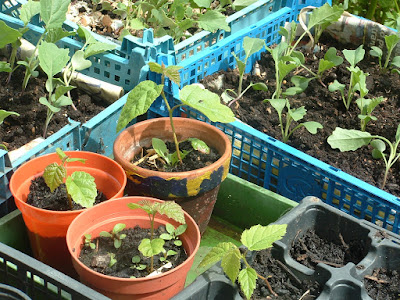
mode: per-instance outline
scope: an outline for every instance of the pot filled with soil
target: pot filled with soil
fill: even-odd
[[[73,264],[83,283],[113,299],[168,299],[183,289],[187,273],[191,267],[196,253],[200,244],[200,233],[196,222],[173,201],[166,202],[148,197],[125,197],[104,202],[81,214],[72,222],[67,233],[67,244],[72,258]]]
[[[122,131],[115,141],[113,151],[115,160],[122,165],[129,179],[127,186],[128,195],[143,195],[155,197],[164,200],[176,200],[195,220],[198,224],[201,232],[205,230],[215,203],[220,183],[225,179],[228,173],[231,154],[231,143],[225,134],[215,127],[200,121],[183,118],[172,118],[173,112],[178,106],[170,108],[163,90],[163,83],[159,85],[151,81],[146,81],[141,83],[131,91],[118,121],[117,130],[124,128],[130,121],[138,115],[145,113],[158,96],[162,96],[170,112],[170,118],[153,119],[138,123]],[[186,104],[210,116],[215,121],[230,122],[235,120],[230,109],[221,104],[218,96],[193,84],[179,91]],[[179,84],[179,66],[165,66],[150,62],[150,69],[154,72],[159,73]]]
[[[66,232],[71,221],[83,211],[85,207],[90,207],[97,203],[110,199],[123,196],[123,192],[126,184],[126,176],[124,170],[114,161],[109,158],[95,153],[80,151],[69,151],[63,152],[59,148],[56,153],[37,157],[21,165],[10,178],[10,189],[17,207],[22,213],[24,221],[28,230],[30,242],[34,257],[47,264],[69,275],[75,275],[69,256],[65,241]]]

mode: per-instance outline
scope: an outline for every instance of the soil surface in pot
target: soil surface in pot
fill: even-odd
[[[31,78],[25,91],[22,91],[22,84],[24,76],[24,70],[21,66],[13,73],[11,81],[7,86],[5,83],[9,73],[0,72],[0,109],[17,112],[20,116],[16,116],[12,115],[6,118],[0,126],[0,143],[3,143],[10,151],[20,147],[34,139],[43,136],[44,127],[47,111],[47,107],[39,103],[39,98],[48,96],[45,86],[46,79],[43,77],[35,78]],[[51,120],[48,128],[47,137],[56,132],[69,123],[68,118],[84,123],[103,110],[110,104],[105,101],[95,98],[78,89],[71,90],[71,93],[73,102],[78,110],[74,110],[71,106],[63,107],[60,112],[56,113]]]
[[[399,286],[400,278],[400,271],[396,270],[388,270],[383,268],[379,268],[373,270],[372,274],[364,277],[364,285],[366,289],[368,294],[372,299],[377,300],[383,299],[388,300],[398,300],[400,293],[400,284]]]
[[[321,292],[323,288],[317,281],[301,280],[290,271],[286,265],[272,257],[270,249],[258,251],[252,264],[251,264],[258,274],[268,279],[272,289],[278,296],[273,296],[263,279],[257,278],[257,284],[253,294],[252,299],[272,299],[287,300],[310,299],[315,299]]]
[[[70,208],[68,196],[65,184],[62,184],[52,192],[45,182],[43,177],[39,176],[32,181],[29,194],[28,193],[27,203],[33,206],[47,210],[60,211],[79,210],[85,208],[80,205],[72,201],[72,209]],[[102,192],[98,191],[96,199],[94,205],[102,202],[108,200]]]
[[[202,168],[212,164],[218,160],[221,156],[216,150],[210,147],[210,153],[206,154],[196,150],[194,150],[189,141],[185,141],[180,143],[180,152],[190,151],[183,159],[183,164],[178,163],[174,166],[165,164],[164,159],[158,158],[152,159],[148,159],[144,160],[137,165],[142,168],[149,169],[154,171],[171,172],[182,172],[194,170]],[[131,163],[134,163],[139,161],[144,157],[143,153],[150,153],[149,157],[153,156],[155,153],[153,149],[144,147],[143,150],[144,152],[139,155],[135,156]],[[176,152],[175,148],[175,144],[172,142],[165,142],[168,150],[170,154]]]
[[[345,91],[346,95],[351,73],[346,69],[349,65],[346,60],[343,64],[328,71],[321,77],[325,87],[317,80],[312,80],[306,90],[301,94],[288,97],[292,108],[306,107],[307,113],[302,121],[316,121],[321,123],[324,128],[318,130],[316,135],[311,134],[303,127],[296,131],[290,138],[288,144],[316,158],[367,182],[378,187],[382,184],[385,167],[384,160],[373,160],[370,146],[365,146],[355,151],[341,152],[337,149],[332,149],[326,141],[336,127],[351,129],[360,129],[359,110],[355,100],[359,97],[356,94],[347,112],[339,92],[329,92],[327,86],[336,79],[346,85]],[[386,99],[373,111],[372,115],[377,117],[377,121],[371,121],[367,126],[367,131],[374,135],[380,135],[385,137],[393,143],[400,118],[400,84],[399,75],[388,72],[384,74],[380,72],[378,59],[369,55],[369,48],[363,47],[366,51],[365,58],[358,65],[360,69],[370,74],[366,81],[369,92],[366,98],[371,98],[382,96]],[[269,53],[263,53],[259,62],[260,70],[260,76],[249,74],[245,76],[243,87],[247,87],[250,82],[263,82],[269,87],[268,91],[255,91],[251,88],[239,102],[237,107],[234,103],[232,108],[239,119],[262,132],[277,139],[282,140],[281,130],[277,113],[271,105],[262,100],[271,98],[275,88],[275,72],[274,61]],[[203,84],[212,91],[221,94],[226,89],[237,89],[239,76],[237,70],[228,70],[207,77],[203,80]],[[356,49],[355,45],[342,45],[330,37],[325,36],[321,37],[321,51],[317,53],[305,53],[306,66],[317,73],[319,59],[323,58],[328,48],[333,47],[339,50],[337,55],[343,56],[342,49]],[[400,163],[396,162],[390,170],[385,190],[400,197]],[[295,70],[285,78],[283,90],[291,86],[290,79],[295,72],[306,77],[312,77],[305,71]],[[216,80],[220,75],[224,76],[224,84],[221,89],[221,80]],[[389,152],[387,144],[385,153]],[[298,123],[294,122],[292,128]]]
[[[314,269],[318,263],[324,263],[333,267],[344,267],[348,262],[352,262],[357,265],[367,254],[369,250],[369,246],[365,240],[356,239],[345,242],[341,234],[334,233],[330,234],[330,238],[337,238],[338,243],[320,236],[312,229],[308,229],[303,235],[300,232],[298,236],[293,242],[290,250],[290,254],[292,258],[309,268]]]
[[[99,237],[91,240],[96,246],[95,250],[85,245],[81,251],[79,259],[88,267],[100,273],[111,276],[125,278],[133,278],[145,277],[149,274],[148,269],[150,266],[150,258],[145,257],[139,252],[138,248],[142,240],[150,237],[150,229],[146,229],[135,226],[134,228],[124,229],[119,233],[127,235],[122,241],[121,245],[117,250],[114,246],[113,238],[103,237]],[[172,250],[178,253],[167,257],[167,261],[171,263],[173,268],[179,265],[188,258],[183,246],[176,246],[172,240],[165,241],[164,248],[167,251]],[[154,255],[154,269],[156,270],[166,263],[160,262],[160,258],[164,255]],[[154,237],[158,237],[162,234],[166,232],[165,226],[159,226],[159,228],[154,230]],[[116,263],[110,267],[110,252],[115,254]],[[140,257],[140,263],[133,263],[132,258],[136,256]],[[161,272],[165,272],[171,269],[164,268]],[[138,266],[145,265],[143,269]]]

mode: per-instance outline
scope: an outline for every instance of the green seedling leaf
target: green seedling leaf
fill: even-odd
[[[256,272],[253,268],[245,268],[240,271],[238,277],[238,281],[240,285],[243,292],[247,299],[251,299],[250,298],[253,293],[256,286],[257,273]]]
[[[278,63],[278,67],[281,80],[287,75],[294,69],[298,66],[295,62],[291,61],[289,62],[281,60]]]
[[[343,63],[343,59],[341,56],[337,56],[336,53],[337,53],[337,49],[334,47],[330,47],[326,53],[325,52],[324,59],[329,61],[333,63],[334,63],[335,66],[341,65]]]
[[[318,129],[322,129],[324,127],[318,122],[313,121],[303,122],[302,124],[307,130],[309,132],[312,134],[316,134]]]
[[[271,105],[277,112],[279,116],[280,117],[284,108],[286,105],[286,99],[267,99],[263,101],[269,101]]]
[[[225,272],[232,282],[235,282],[238,276],[240,270],[240,266],[241,254],[239,248],[232,248],[224,255],[221,261],[221,266]]]
[[[167,256],[172,256],[177,254],[177,252],[173,250],[168,250],[167,252]]]
[[[143,22],[142,23],[139,19],[135,18],[134,18],[129,21],[129,27],[135,30],[141,30],[145,28],[146,28],[146,27]]]
[[[12,72],[12,70],[10,64],[4,61],[0,61],[0,72]]]
[[[181,101],[185,104],[199,111],[205,115],[213,122],[229,123],[234,121],[235,119],[234,115],[230,108],[220,103],[220,99],[218,95],[207,90],[203,89],[196,85],[187,85],[181,89],[180,93],[179,93]]]
[[[175,239],[174,244],[179,247],[182,246],[182,241],[180,240],[176,240]]]
[[[293,51],[290,57],[291,57],[291,58],[296,64],[301,65],[299,64],[304,64],[305,62],[305,58],[302,52],[298,51]]]
[[[286,91],[281,94],[285,95],[293,95],[302,93],[308,86],[309,82],[314,79],[312,78],[307,78],[302,76],[296,75],[292,77],[291,78],[291,82],[296,86],[286,89]]]
[[[198,27],[211,32],[215,32],[220,29],[227,31],[225,32],[230,32],[230,28],[227,22],[226,21],[226,17],[220,12],[213,10],[209,10],[202,14],[200,15],[198,21],[197,19]]]
[[[302,119],[306,113],[307,110],[306,110],[304,106],[302,106],[296,109],[289,109],[288,107],[288,113],[294,121],[298,121]]]
[[[60,108],[63,106],[67,106],[72,104],[72,100],[69,97],[61,95],[62,96],[58,96],[60,97],[56,99],[54,93],[52,96],[53,103],[55,107]]]
[[[19,17],[21,21],[23,21],[25,26],[29,23],[32,17],[40,13],[40,3],[36,1],[29,0],[28,2],[24,3],[21,7],[20,11],[20,15]]]
[[[241,9],[246,7],[258,1],[256,0],[235,0],[232,4],[232,8],[237,11],[237,10],[241,10]]]
[[[118,132],[124,128],[134,119],[138,116],[143,114],[147,112],[151,105],[161,93],[163,86],[162,84],[159,85],[152,81],[147,80],[139,83],[128,95],[126,103],[122,109],[120,116],[118,120],[117,127],[116,131]]]
[[[125,229],[126,225],[127,224],[122,223],[118,223],[114,226],[113,231],[114,233],[118,233],[124,229]]]
[[[0,20],[0,49],[5,47],[7,44],[12,43],[13,43],[23,35],[19,32],[19,31],[12,28],[7,25],[6,24],[5,22]]]
[[[148,63],[150,70],[150,71],[160,74],[164,73],[163,72],[163,70],[161,66],[161,65],[155,62],[150,62]]]
[[[239,70],[239,74],[244,74],[246,66],[246,60],[242,61],[241,61],[239,57],[237,57],[235,53],[232,53],[232,54],[234,57],[236,61],[238,70]]]
[[[38,47],[38,54],[40,63],[39,64],[43,71],[47,74],[48,78],[51,78],[58,73],[65,67],[69,60],[69,49],[62,49],[58,48],[55,44],[49,43],[43,41]]]
[[[164,72],[164,75],[179,86],[180,84],[180,75],[179,70],[183,68],[181,66],[177,66],[173,65],[165,68],[163,72]]]
[[[369,52],[371,56],[377,57],[381,59],[383,55],[383,51],[379,48],[375,46],[372,46],[370,52]]]
[[[339,127],[336,127],[331,136],[329,136],[327,140],[330,146],[334,149],[338,148],[341,152],[348,151],[355,151],[361,147],[369,144],[371,140],[371,136],[370,133],[357,130],[353,130],[343,129]]]
[[[61,148],[56,148],[56,153],[60,159],[61,160],[63,160],[67,158],[67,156]]]
[[[396,139],[396,144],[400,139],[400,124],[399,124],[397,129],[395,137]]]
[[[271,49],[272,48],[267,48],[267,49],[271,54],[275,62],[280,61],[280,59],[285,51],[287,50],[288,46],[289,45],[285,42],[280,42],[276,47]]]
[[[109,238],[113,237],[112,236],[112,234],[106,231],[101,231],[99,234],[99,236]]]
[[[388,51],[388,52],[392,52],[392,51],[397,44],[400,40],[400,38],[397,34],[394,34],[390,35],[386,35],[385,37],[385,41]]]
[[[55,43],[65,37],[75,35],[75,33],[74,31],[68,32],[63,29],[64,28],[58,28],[58,27],[56,28],[48,29],[47,32],[45,39],[46,42],[51,43]]]
[[[62,27],[63,23],[66,19],[66,16],[70,2],[70,0],[40,0],[40,15],[42,19],[46,25],[46,29],[50,29],[60,27]]]
[[[84,51],[84,57],[87,58],[91,56],[95,55],[108,51],[115,49],[116,45],[114,44],[105,43],[99,42],[95,42],[97,43],[92,43],[87,46]]]
[[[109,266],[107,267],[111,267],[110,268],[117,263],[117,260],[115,258],[115,253],[108,253],[110,258]]]
[[[346,50],[348,49],[343,50],[343,55],[344,53],[345,58],[350,64],[353,68],[354,67],[362,60],[363,60],[365,54],[365,50],[363,49],[363,45],[361,45],[355,50]]]
[[[232,243],[230,242],[223,242],[221,243],[220,243],[216,246],[212,248],[210,252],[206,255],[200,263],[198,268],[202,268],[215,263],[222,259],[222,258],[225,254],[226,253],[232,249],[238,248]]]
[[[383,141],[379,139],[374,139],[376,140],[372,140],[370,144],[373,148],[372,153],[373,158],[376,159],[380,159],[384,157],[384,155],[383,153],[386,149],[386,145]]]
[[[332,23],[338,20],[342,14],[344,10],[340,7],[336,5],[332,6],[331,6],[327,3],[322,6],[314,9],[310,17],[310,19],[307,26],[309,30],[310,29],[317,25],[321,26],[323,30]]]
[[[198,7],[203,8],[209,8],[213,0],[194,0],[194,2]]]
[[[171,161],[169,157],[169,152],[165,143],[160,139],[156,138],[152,138],[152,146],[156,153],[165,160],[167,164],[171,164]]]
[[[2,124],[5,118],[11,115],[21,116],[18,113],[4,110],[1,109],[0,112],[0,125]]]
[[[322,59],[319,61],[318,74],[322,74],[325,71],[334,67],[335,65],[334,63],[328,60]]]
[[[172,219],[182,224],[186,223],[184,215],[184,212],[180,205],[176,203],[173,201],[165,201],[167,202],[159,203],[157,207],[157,212],[163,215],[163,214]]]
[[[67,172],[64,166],[60,165],[56,163],[52,163],[47,166],[44,171],[43,175],[46,185],[50,188],[51,192],[55,192],[53,191],[62,184],[67,175]]]
[[[139,263],[141,259],[140,260],[140,256],[133,256],[132,259],[132,263]]]
[[[235,99],[235,97],[230,96],[228,92],[231,92],[235,94],[237,93],[230,89],[228,89],[224,91],[221,95],[221,99],[222,99],[224,103],[228,103]]]
[[[268,88],[266,84],[259,82],[260,83],[251,84],[252,88],[255,90],[269,91],[268,90]]]
[[[145,205],[141,205],[137,203],[128,203],[127,205],[129,208],[134,210],[135,209],[141,209],[145,211],[145,212],[149,214],[153,214],[154,213],[152,209],[149,207]]]
[[[169,234],[173,234],[175,232],[175,228],[172,224],[168,223],[166,225],[166,229]]]
[[[246,246],[249,250],[253,251],[257,251],[268,248],[272,247],[273,243],[274,242],[282,238],[286,234],[286,230],[287,224],[274,224],[266,226],[256,225],[251,227],[251,228],[244,231],[241,236],[241,240],[242,244]]]
[[[203,141],[199,139],[195,138],[189,138],[188,141],[190,141],[191,145],[193,148],[193,149],[198,151],[204,154],[208,154],[210,153],[210,149],[207,144]]]
[[[78,31],[77,29],[78,36],[82,39],[83,39],[89,44],[96,43],[97,41],[93,36],[90,31],[83,27],[79,25],[78,26]]]
[[[342,92],[343,94],[344,92],[345,85],[343,84],[342,84],[336,80],[333,80],[335,81],[331,84],[330,84],[328,88],[330,92],[333,92],[338,90]]]
[[[122,244],[122,241],[118,239],[114,239],[114,247],[115,249],[119,249]]]
[[[147,257],[151,257],[160,253],[163,251],[163,247],[165,242],[163,239],[157,238],[159,239],[152,239],[154,240],[147,239],[143,239],[140,244],[138,248],[141,253],[145,256]]]
[[[71,197],[75,203],[79,204],[83,207],[87,208],[93,206],[95,199],[97,195],[97,190],[94,178],[89,174],[85,172],[80,171],[76,171],[70,176],[66,180],[66,185],[68,193]]]
[[[89,60],[85,59],[85,54],[83,50],[79,50],[75,52],[71,59],[72,66],[74,70],[80,71],[89,68],[92,64],[93,63]]]
[[[185,232],[187,228],[187,224],[183,224],[179,226],[175,229],[175,236],[179,236]]]
[[[396,56],[392,59],[391,64],[391,65],[396,66],[394,67],[400,68],[400,56]]]
[[[265,43],[263,39],[256,38],[252,38],[247,36],[243,38],[243,48],[246,54],[246,58],[245,61],[252,55],[260,51],[265,45]]]
[[[69,91],[74,89],[76,87],[72,86],[67,86],[61,85],[57,87],[55,91],[55,99],[59,99],[62,96]],[[72,104],[72,101],[71,102]]]
[[[56,113],[60,111],[60,108],[55,106],[51,105],[45,97],[40,97],[39,99],[39,103],[42,103],[40,104],[47,106],[45,107],[49,107],[47,108],[54,113]]]
[[[173,238],[170,234],[164,233],[160,235],[160,238],[164,240],[172,240]]]

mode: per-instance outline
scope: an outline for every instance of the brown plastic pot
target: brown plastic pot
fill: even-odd
[[[18,168],[12,176],[10,182],[10,189],[15,201],[16,205],[22,213],[25,224],[27,228],[33,254],[35,258],[71,276],[76,277],[76,274],[72,266],[70,256],[67,248],[65,239],[68,227],[74,218],[80,214],[85,209],[72,211],[57,211],[47,210],[35,207],[28,204],[26,202],[32,180],[42,174],[46,166],[55,162],[60,163],[60,159],[56,153],[46,155],[37,157],[25,163]],[[109,158],[96,153],[80,151],[66,151],[67,156],[86,159],[85,163],[73,162],[67,164],[67,173],[69,175],[75,171],[84,171],[90,174],[94,177],[97,188],[109,199],[123,196],[124,189],[126,185],[126,174],[119,164]]]
[[[204,122],[187,118],[174,118],[174,124],[178,140],[179,141],[192,137],[199,138],[218,151],[221,156],[219,160],[209,166],[188,172],[162,172],[149,170],[136,166],[131,163],[134,156],[140,152],[142,147],[151,146],[152,137],[159,138],[165,141],[173,141],[173,137],[169,118],[159,118],[143,121],[129,127],[122,131],[115,141],[113,150],[114,158],[126,171],[128,178],[126,192],[130,195],[136,195],[149,196],[164,200],[174,200],[178,203],[192,216],[199,226],[201,234],[206,230],[217,196],[220,184],[227,177],[231,155],[231,143],[225,134],[217,128]]]
[[[98,237],[101,231],[111,231],[116,223],[125,223],[127,228],[132,228],[138,225],[142,228],[150,228],[150,224],[148,216],[146,212],[139,209],[133,210],[127,207],[127,203],[136,203],[144,199],[156,202],[163,202],[163,201],[147,197],[125,197],[123,198],[111,200],[100,204],[84,212],[72,221],[67,233],[67,241],[68,249],[72,257],[72,261],[82,283],[115,300],[134,299],[158,300],[163,299],[169,299],[183,289],[187,274],[193,263],[195,255],[199,248],[201,238],[198,226],[188,213],[185,212],[185,218],[187,226],[186,230],[180,237],[188,257],[182,264],[164,273],[150,277],[136,278],[121,278],[105,275],[97,272],[89,268],[80,261],[79,257],[83,241],[84,234],[91,234],[92,238]],[[170,223],[176,227],[180,224],[164,215],[156,214],[155,219],[155,228]]]

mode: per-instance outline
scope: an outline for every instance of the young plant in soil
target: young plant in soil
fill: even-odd
[[[385,36],[385,43],[387,52],[386,53],[386,58],[383,65],[382,66],[383,52],[379,47],[373,46],[372,45],[370,52],[369,52],[371,56],[378,57],[379,66],[384,74],[387,70],[389,65],[390,60],[391,61],[391,65],[395,67],[400,68],[400,56],[395,56],[392,60],[391,56],[394,49],[400,40],[400,37],[399,37],[395,34],[389,36]],[[393,69],[392,71],[399,73],[400,73],[399,69]]]
[[[398,125],[394,142],[390,142],[387,138],[377,135],[372,135],[368,132],[363,132],[363,131],[343,129],[338,127],[333,131],[332,135],[328,137],[328,144],[334,149],[338,148],[341,152],[348,151],[354,151],[362,147],[362,146],[371,145],[373,149],[372,152],[372,157],[375,159],[383,159],[385,165],[385,169],[383,181],[381,186],[382,190],[386,184],[387,177],[390,169],[397,160],[399,159],[400,155],[397,151],[400,141],[400,125]],[[386,143],[389,147],[389,154],[384,153],[386,149]]]
[[[11,115],[14,115],[19,116],[19,114],[15,112],[8,111],[0,109],[0,125],[2,124],[5,118]],[[7,150],[7,148],[4,144],[0,144],[0,148],[2,148],[6,150]]]
[[[115,249],[121,248],[120,247],[122,243],[122,240],[126,238],[126,234],[122,234],[120,233],[126,226],[125,224],[121,223],[117,223],[112,230],[111,233],[106,231],[101,231],[99,234],[99,236],[108,238],[112,238],[114,242],[113,241]]]
[[[72,211],[73,206],[72,201],[86,208],[93,206],[97,194],[97,190],[94,178],[88,173],[81,171],[76,171],[69,176],[67,174],[66,166],[68,163],[78,161],[84,163],[86,159],[75,158],[71,158],[64,153],[60,148],[56,148],[56,152],[61,160],[61,164],[56,163],[52,163],[45,168],[43,175],[45,182],[52,193],[58,187],[65,182],[67,194],[68,194],[69,205]]]
[[[262,276],[255,271],[246,260],[246,255],[248,251],[258,251],[270,248],[272,247],[274,242],[282,238],[286,233],[287,224],[278,225],[274,224],[266,226],[256,225],[244,231],[241,236],[241,243],[247,248],[243,253],[235,244],[228,242],[223,242],[212,248],[200,263],[199,267],[204,267],[211,264],[214,264],[221,260],[221,265],[225,273],[231,280],[234,284],[238,280],[242,291],[247,299],[250,299],[256,286],[257,277],[265,282],[271,294],[278,296],[272,289],[266,277]]]
[[[170,66],[166,67],[164,64],[160,65],[154,62],[149,62],[150,71],[161,74],[161,84],[156,84],[155,82],[147,80],[140,83],[129,93],[126,104],[124,106],[119,117],[116,130],[118,132],[128,125],[128,123],[140,115],[145,114],[154,101],[161,95],[168,110],[170,122],[173,133],[173,137],[176,153],[169,154],[165,150],[165,145],[163,141],[157,140],[153,141],[153,145],[154,149],[157,153],[161,153],[160,157],[168,158],[166,161],[173,159],[182,164],[182,160],[185,154],[180,151],[173,120],[173,114],[174,110],[186,105],[191,107],[201,112],[213,122],[229,123],[235,120],[234,115],[230,108],[220,103],[220,97],[216,94],[202,88],[197,85],[187,85],[180,90],[180,99],[182,103],[176,105],[171,108],[164,91],[165,76],[179,86],[180,82],[179,66]],[[195,150],[205,151],[204,142],[197,139],[190,141]],[[172,157],[176,156],[177,160]]]
[[[162,203],[154,202],[144,200],[138,203],[131,203],[127,206],[132,209],[142,209],[147,213],[150,221],[150,239],[143,239],[138,248],[143,256],[150,258],[150,265],[148,269],[149,274],[154,271],[154,256],[164,252],[164,259],[159,261],[166,262],[167,255],[174,255],[174,253],[165,251],[164,247],[165,239],[173,236],[161,236],[158,238],[154,238],[154,220],[157,213],[168,217],[182,224],[186,224],[184,216],[184,212],[180,205],[172,201],[166,201]],[[172,225],[168,224],[169,231],[177,236],[185,232],[187,226],[180,226],[171,230]],[[177,246],[182,245],[180,242]]]

